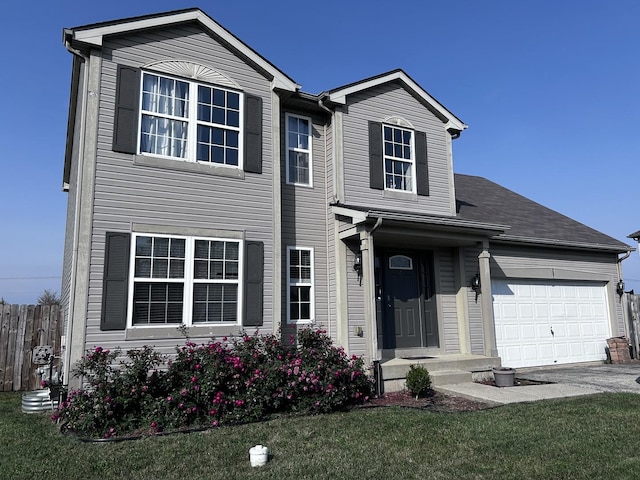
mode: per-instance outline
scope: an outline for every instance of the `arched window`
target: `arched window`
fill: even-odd
[[[395,255],[389,258],[389,268],[399,270],[413,270],[413,263],[411,258],[407,256],[403,255]]]

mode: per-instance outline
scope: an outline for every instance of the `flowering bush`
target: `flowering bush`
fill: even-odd
[[[84,436],[108,438],[126,434],[211,426],[257,421],[279,412],[322,413],[331,412],[365,402],[372,396],[373,384],[364,372],[362,358],[347,356],[342,348],[335,347],[323,330],[304,329],[298,333],[298,346],[285,346],[275,335],[244,335],[240,338],[223,339],[199,345],[189,341],[182,347],[177,348],[176,358],[169,362],[150,347],[127,351],[128,361],[115,364],[119,351],[110,352],[99,347],[89,352],[79,363],[73,373],[84,376],[91,386],[84,390],[72,391],[53,416],[53,420],[63,422],[65,428]]]

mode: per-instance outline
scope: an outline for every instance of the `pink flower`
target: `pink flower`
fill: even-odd
[[[166,400],[169,402],[171,402],[173,400],[172,396],[167,396]]]
[[[191,383],[196,383],[198,380],[199,379],[195,376],[194,376],[192,377],[191,378]]]
[[[100,346],[99,346],[95,348],[95,353],[101,353],[103,350],[104,349]]]
[[[222,339],[225,343],[228,339],[225,335]]]
[[[215,420],[212,422],[212,426],[214,427],[217,427],[219,423],[217,420]]]
[[[150,425],[151,428],[156,428],[157,425],[155,421],[152,421]]]
[[[196,364],[194,367],[195,370],[199,370],[201,369],[201,365],[200,364]]]

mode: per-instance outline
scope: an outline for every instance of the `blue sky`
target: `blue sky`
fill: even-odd
[[[4,94],[0,125],[1,163],[0,211],[3,222],[0,235],[0,296],[11,303],[33,303],[44,288],[60,291],[66,200],[61,185],[72,57],[62,46],[62,28],[198,6],[303,86],[304,91],[316,93],[400,67],[470,127],[454,143],[454,171],[487,178],[635,247],[627,235],[640,229],[640,136],[636,130],[640,125],[640,28],[640,3],[635,0],[492,1],[466,0],[447,2],[428,0],[385,2],[377,0],[328,0],[315,4],[296,1],[188,1],[174,0],[136,1],[37,0],[33,2],[9,2],[4,5],[0,31],[2,68],[0,89]],[[622,264],[627,287],[640,292],[640,255],[636,252]]]

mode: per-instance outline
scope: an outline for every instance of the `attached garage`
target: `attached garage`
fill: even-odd
[[[611,336],[605,282],[578,282],[574,281],[494,279],[492,285],[497,350],[505,367],[527,367],[604,360],[606,339]]]

